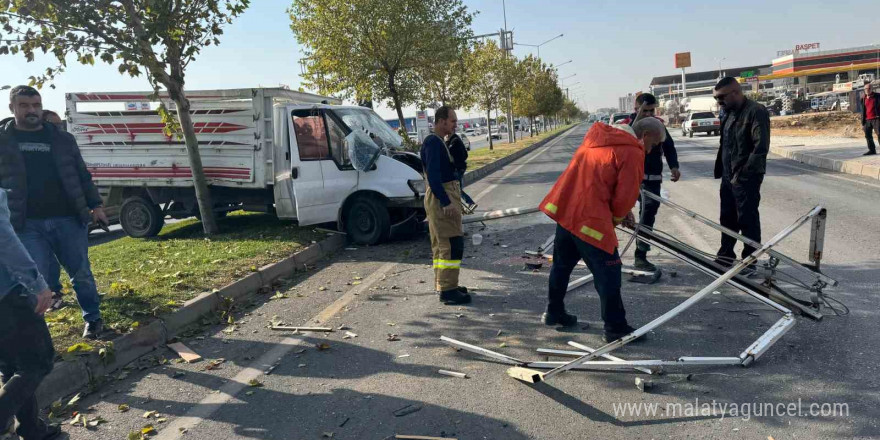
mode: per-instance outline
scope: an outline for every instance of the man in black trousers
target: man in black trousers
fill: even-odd
[[[61,431],[59,427],[48,425],[39,418],[39,410],[35,395],[35,391],[43,379],[53,369],[54,349],[48,329],[42,316],[51,304],[52,295],[37,267],[19,240],[10,222],[6,191],[0,187],[0,289],[0,369],[2,384],[0,391],[0,431],[9,428],[14,416],[18,423],[16,433],[24,440],[46,440],[56,437]]]
[[[743,94],[741,87],[735,78],[725,77],[718,82],[714,89],[714,98],[726,115],[721,121],[722,131],[719,150],[716,160],[714,174],[716,179],[722,179],[720,189],[720,224],[757,242],[761,242],[761,231],[759,210],[760,198],[760,190],[766,170],[766,159],[770,142],[770,126],[769,115],[764,106],[746,98]],[[731,265],[736,257],[734,250],[737,239],[722,233],[721,246],[717,254],[716,262],[725,266]],[[755,248],[745,243],[741,257],[745,258],[753,253]],[[752,272],[752,268],[747,268],[746,273]]]
[[[871,82],[864,85],[864,94],[862,98],[862,102],[861,121],[867,142],[868,152],[862,154],[865,156],[876,155],[876,146],[873,140],[873,135],[876,134],[880,142],[880,93],[873,92]]]

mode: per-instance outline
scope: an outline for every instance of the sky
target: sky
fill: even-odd
[[[818,0],[744,0],[711,4],[704,1],[678,0],[670,2],[637,0],[628,2],[597,0],[506,0],[507,26],[513,31],[515,43],[538,44],[561,34],[565,35],[541,47],[540,54],[545,63],[559,65],[559,75],[568,87],[581,108],[592,110],[603,107],[616,107],[620,96],[646,89],[652,77],[679,73],[674,67],[674,53],[691,51],[693,66],[688,71],[716,70],[719,66],[736,67],[770,63],[778,50],[791,49],[797,44],[819,42],[824,50],[880,44],[875,22],[864,18],[865,1],[840,0],[830,3]],[[227,88],[276,87],[281,83],[297,90],[299,84],[301,48],[289,28],[288,0],[252,0],[250,9],[232,24],[226,27],[220,46],[206,48],[188,70],[186,88],[193,90]],[[77,92],[140,91],[149,89],[145,77],[130,78],[119,74],[115,66],[98,63],[94,66],[81,66],[74,61],[55,82],[56,89],[43,88],[44,108],[64,111],[64,93]],[[0,55],[0,86],[27,83],[28,77],[52,65],[49,58],[39,58],[28,64],[22,56]],[[470,10],[479,12],[472,23],[475,35],[495,32],[504,26],[502,0],[464,0]],[[534,47],[516,46],[513,52],[518,58],[537,53]],[[380,106],[377,110],[385,119],[396,118],[393,110]],[[3,97],[0,118],[11,115]],[[459,117],[476,116],[482,112],[460,112]],[[406,116],[414,116],[415,108],[404,110]]]

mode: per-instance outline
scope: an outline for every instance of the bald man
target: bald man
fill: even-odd
[[[759,210],[760,198],[760,190],[766,170],[766,159],[770,142],[770,126],[769,115],[764,106],[746,98],[738,81],[731,77],[725,77],[718,82],[714,88],[714,98],[724,113],[719,151],[716,160],[714,174],[716,179],[722,179],[720,189],[720,224],[757,242],[761,242],[761,231]],[[736,255],[734,249],[737,239],[722,233],[721,245],[715,262],[728,267],[734,262]],[[746,243],[740,257],[745,258],[753,253],[755,248]],[[752,268],[746,268],[745,274],[753,272]]]

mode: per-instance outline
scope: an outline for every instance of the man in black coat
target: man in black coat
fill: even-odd
[[[862,100],[861,120],[867,142],[868,152],[864,153],[863,156],[876,155],[876,147],[873,138],[873,134],[877,135],[880,142],[880,93],[873,92],[871,82],[864,85],[864,93]]]
[[[11,224],[42,274],[51,274],[53,265],[60,262],[70,276],[86,324],[83,336],[94,340],[101,333],[103,326],[99,308],[100,300],[88,257],[88,225],[91,220],[107,224],[108,220],[102,208],[102,200],[82,158],[74,137],[42,119],[42,100],[37,90],[27,86],[17,86],[10,91],[10,109],[15,117],[0,122],[0,187],[7,190]]]
[[[645,157],[644,172],[644,177],[640,188],[660,197],[661,193],[663,163],[663,155],[670,169],[672,182],[677,182],[681,176],[677,154],[672,136],[666,131],[665,141],[652,149]],[[635,107],[636,113],[631,113],[628,124],[632,126],[638,116],[637,112],[642,111],[642,117],[654,117],[656,108],[658,103],[656,97],[649,93],[640,93],[635,100]],[[643,227],[653,229],[660,203],[644,196],[640,203],[640,213],[639,220]],[[651,272],[656,271],[656,266],[647,260],[647,252],[651,249],[648,243],[638,240],[635,253],[634,268]]]
[[[722,179],[720,190],[720,224],[757,242],[761,242],[761,231],[759,210],[760,198],[760,190],[766,170],[766,160],[770,142],[770,126],[769,115],[764,106],[746,98],[743,94],[741,87],[735,78],[725,77],[718,82],[714,89],[714,98],[725,113],[721,122],[722,132],[719,151],[716,160],[714,174],[716,179]],[[716,262],[725,265],[729,265],[737,258],[734,249],[737,239],[722,233],[721,246],[717,254]],[[746,244],[741,255],[743,259],[753,253],[755,248]]]

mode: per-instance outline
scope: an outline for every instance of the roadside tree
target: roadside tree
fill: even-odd
[[[207,182],[203,170],[198,143],[190,113],[190,103],[184,90],[186,68],[194,61],[204,47],[219,44],[224,26],[243,13],[249,5],[249,0],[128,0],[106,1],[74,0],[0,0],[0,54],[21,54],[31,62],[39,52],[55,57],[58,64],[31,78],[30,84],[40,87],[49,83],[66,69],[68,57],[82,64],[94,65],[97,60],[117,65],[120,73],[135,77],[144,73],[157,97],[163,88],[177,109],[170,111],[162,104],[158,110],[166,124],[166,134],[183,132],[204,232],[209,235],[218,232]]]

